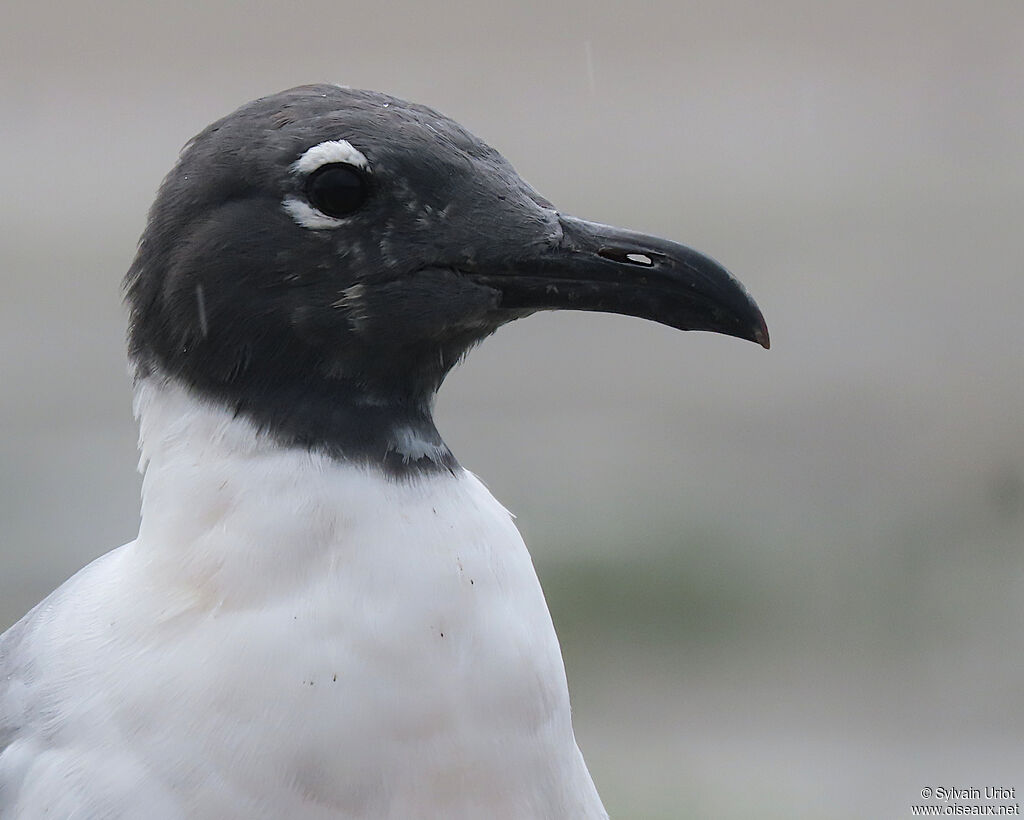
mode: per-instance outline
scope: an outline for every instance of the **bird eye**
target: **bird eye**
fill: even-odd
[[[322,166],[312,173],[306,183],[306,191],[309,202],[322,213],[329,217],[338,218],[349,216],[363,204],[369,193],[366,177],[362,172],[351,165],[343,163],[331,163]]]

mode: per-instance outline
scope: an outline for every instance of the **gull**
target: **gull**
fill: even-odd
[[[447,448],[432,420],[433,400],[446,374],[477,343],[510,321],[547,309],[602,311],[641,317],[683,330],[713,331],[769,346],[765,319],[741,285],[715,261],[681,244],[564,215],[519,177],[502,155],[435,110],[372,91],[315,84],[256,99],[208,127],[188,143],[160,188],[125,283],[143,482],[140,534],[80,570],[0,637],[0,815],[5,820],[226,820],[607,818],[574,737],[566,677],[557,637],[529,554],[509,514]]]

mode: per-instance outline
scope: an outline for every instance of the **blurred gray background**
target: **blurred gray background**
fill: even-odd
[[[530,182],[566,212],[676,238],[716,256],[747,284],[768,317],[773,350],[722,337],[678,332],[620,317],[566,313],[537,316],[502,330],[450,377],[440,399],[438,423],[453,449],[515,513],[537,563],[564,646],[579,741],[615,818],[904,818],[925,786],[1024,786],[1024,249],[1024,6],[1019,2],[527,3],[30,3],[14,0],[0,34],[0,277],[0,628],[9,624],[77,568],[136,533],[139,484],[119,288],[157,185],[190,135],[252,97],[323,79],[382,90],[442,109],[501,150]]]

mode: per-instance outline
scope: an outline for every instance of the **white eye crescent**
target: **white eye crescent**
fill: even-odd
[[[369,164],[365,156],[350,143],[346,140],[330,140],[315,145],[305,151],[302,155],[292,166],[293,172],[299,174],[309,174],[323,165],[338,163],[350,165],[369,172]]]
[[[349,169],[349,174],[360,174],[364,178],[371,171],[366,156],[346,140],[329,140],[310,147],[292,164],[291,169],[294,174],[308,177],[315,187],[306,189],[307,199],[288,195],[281,205],[300,226],[310,229],[331,229],[345,224],[345,216],[356,208],[337,208],[331,206],[332,199],[324,193],[334,176],[343,181],[345,174],[344,169]],[[331,171],[332,167],[340,169],[336,174]],[[326,210],[321,210],[320,205],[325,205]],[[324,173],[316,175],[322,168]]]

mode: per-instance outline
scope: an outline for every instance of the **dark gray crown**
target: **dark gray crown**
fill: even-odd
[[[336,456],[383,464],[390,470],[453,469],[455,463],[430,420],[433,397],[447,372],[471,346],[505,322],[538,309],[573,308],[630,313],[681,327],[715,330],[767,343],[763,320],[745,293],[717,264],[682,246],[565,217],[530,188],[500,155],[456,123],[429,108],[374,92],[319,85],[297,88],[251,102],[205,129],[189,143],[160,189],[125,284],[131,313],[130,352],[141,378],[158,372],[248,417],[289,445],[322,448]],[[366,162],[352,167],[365,185],[365,200],[351,213],[336,219],[318,212],[311,199],[311,177],[325,164],[316,145],[345,142]]]

